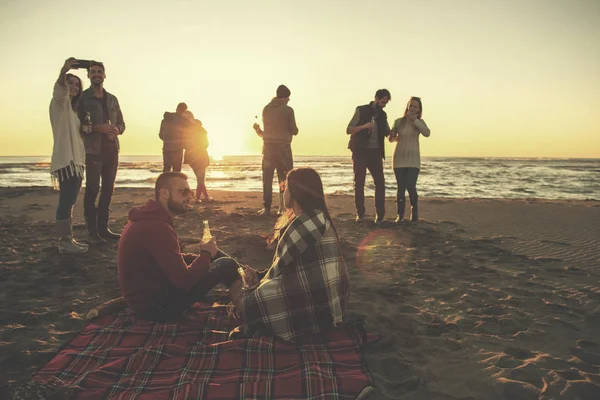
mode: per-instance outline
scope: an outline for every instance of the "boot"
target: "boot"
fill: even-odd
[[[60,254],[73,254],[84,253],[88,251],[88,246],[85,244],[81,244],[73,240],[72,233],[71,222],[70,218],[65,220],[56,220],[56,229],[59,240],[58,246],[58,250]]]
[[[104,239],[98,235],[98,230],[97,213],[96,209],[92,209],[94,210],[89,211],[85,218],[88,231],[88,242],[93,245],[97,245],[107,243]]]
[[[108,211],[104,212],[99,210],[97,215],[97,221],[98,235],[103,239],[108,240],[106,239],[119,240],[121,235],[113,232],[108,229]]]
[[[263,209],[259,210],[257,214],[259,215],[270,216],[271,214],[270,207],[266,207],[266,205]]]
[[[411,216],[410,218],[411,222],[418,222],[418,197],[410,197],[411,209]]]
[[[87,250],[89,247],[89,245],[85,243],[81,243],[75,240],[73,233],[73,229],[72,216],[70,216],[68,220],[70,230],[70,234],[73,239],[72,242],[77,246],[85,248]]]
[[[402,222],[404,218],[405,206],[405,199],[398,199],[397,202],[397,217],[395,221],[396,223],[400,223]]]

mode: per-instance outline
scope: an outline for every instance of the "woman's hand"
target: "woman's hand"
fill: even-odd
[[[245,278],[246,282],[248,286],[253,286],[257,284],[259,282],[258,275],[257,271],[248,266],[244,266]]]
[[[71,69],[74,69],[74,66],[78,64],[78,62],[76,58],[72,57],[69,57],[65,62],[61,70],[61,72],[65,73]]]

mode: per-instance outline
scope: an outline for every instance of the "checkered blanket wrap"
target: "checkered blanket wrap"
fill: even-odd
[[[304,213],[294,219],[280,238],[272,265],[266,275],[256,287],[243,294],[245,330],[249,336],[257,333],[275,335],[285,340],[292,341],[305,334],[314,334],[324,331],[343,322],[348,295],[348,273],[341,256],[334,232],[323,212],[318,211],[313,214]]]
[[[239,322],[228,318],[226,308],[222,306],[197,303],[184,324],[155,323],[139,319],[127,310],[116,316],[107,316],[92,322],[68,345],[34,376],[34,380],[78,387],[76,399],[213,399],[217,400],[248,399],[355,399],[364,388],[372,385],[370,376],[362,360],[359,345],[375,337],[362,338],[348,327],[329,333],[326,338],[308,340],[302,344],[291,344],[272,338],[243,339],[228,341],[228,332]]]

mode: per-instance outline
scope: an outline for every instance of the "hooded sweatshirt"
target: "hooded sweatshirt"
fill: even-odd
[[[188,292],[207,272],[211,261],[209,252],[202,252],[190,265],[186,265],[180,249],[178,237],[173,227],[173,220],[164,208],[152,199],[146,205],[132,209],[129,213],[129,221],[123,230],[118,249],[118,278],[123,297],[130,309],[138,313],[145,312],[157,296],[174,287],[181,292]]]
[[[165,112],[163,120],[161,123],[159,134],[160,139],[163,140],[163,151],[180,151],[184,149],[183,136],[183,131],[186,121],[184,117],[180,114],[175,113]]]
[[[263,122],[264,126],[263,135],[263,140],[265,144],[291,144],[292,138],[293,136],[298,134],[298,129],[295,121],[295,117],[293,109],[287,105],[287,99],[279,98],[273,98],[271,102],[264,107],[263,112]]]

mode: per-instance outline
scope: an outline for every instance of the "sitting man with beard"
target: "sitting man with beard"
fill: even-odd
[[[195,302],[199,300],[218,283],[222,283],[234,291],[238,291],[242,283],[238,270],[239,264],[219,250],[214,239],[200,245],[200,255],[181,254],[179,239],[173,227],[173,217],[186,213],[193,195],[188,183],[186,175],[180,172],[164,172],[158,178],[155,185],[155,200],[149,200],[146,205],[132,209],[129,213],[129,221],[123,230],[118,250],[118,278],[123,298],[130,309],[143,318],[159,322],[167,321],[179,316]]]

